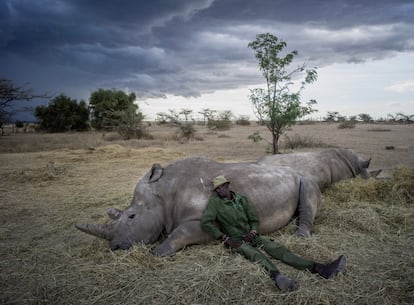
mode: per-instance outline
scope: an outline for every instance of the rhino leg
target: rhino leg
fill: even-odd
[[[320,200],[321,193],[319,187],[312,181],[302,177],[301,180],[299,201],[298,208],[298,215],[299,213],[298,222],[298,228],[294,235],[302,237],[308,237],[311,235],[311,231],[317,211],[317,207]]]
[[[174,253],[188,245],[195,244],[200,244],[205,243],[212,240],[210,236],[201,229],[200,221],[199,220],[195,221],[191,221],[184,223],[173,230],[170,234],[167,239],[163,241],[160,245],[155,248],[152,252],[154,255],[163,256],[170,256],[176,254]]]

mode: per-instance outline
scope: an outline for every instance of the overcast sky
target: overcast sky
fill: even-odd
[[[17,85],[26,84],[37,92],[54,95],[62,93],[72,98],[88,101],[91,93],[99,88],[110,89],[114,88],[137,94],[139,107],[148,117],[172,109],[193,109],[195,113],[203,109],[230,110],[237,115],[250,115],[253,119],[252,108],[248,98],[249,90],[264,83],[253,52],[247,45],[260,33],[270,32],[287,43],[286,51],[298,50],[297,64],[307,61],[308,67],[318,67],[319,80],[304,91],[303,100],[316,99],[318,112],[315,116],[326,116],[327,111],[337,111],[346,116],[367,113],[375,117],[382,117],[399,112],[414,114],[414,1],[410,0],[149,0],[0,0],[0,77],[10,79]]]

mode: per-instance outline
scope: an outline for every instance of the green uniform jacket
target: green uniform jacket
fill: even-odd
[[[232,192],[233,196],[233,200],[229,200],[218,196],[214,196],[210,199],[201,219],[201,228],[212,236],[217,239],[221,238],[225,234],[231,238],[231,239],[241,241],[243,235],[247,234],[250,230],[258,230],[259,221],[252,205],[251,205],[246,197],[240,194]],[[216,224],[216,220],[220,224],[220,229]]]

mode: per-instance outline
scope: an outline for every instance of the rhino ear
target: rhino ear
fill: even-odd
[[[371,161],[371,157],[370,159],[365,161],[361,161],[360,164],[361,168],[366,169],[369,167]]]
[[[163,169],[160,164],[156,163],[152,166],[152,167],[150,171],[147,175],[146,180],[147,183],[150,183],[158,181],[161,177],[163,173]]]

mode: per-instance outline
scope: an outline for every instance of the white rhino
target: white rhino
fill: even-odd
[[[298,214],[298,228],[296,234],[302,236],[309,236],[315,217],[320,196],[320,190],[317,183],[299,174],[294,170],[285,166],[276,166],[262,162],[238,163],[219,163],[211,160],[200,158],[189,158],[172,163],[163,169],[158,163],[140,180],[136,186],[131,204],[123,211],[112,208],[108,210],[108,215],[114,220],[108,224],[76,224],[77,229],[108,240],[112,249],[126,249],[137,243],[149,244],[158,241],[163,236],[167,236],[152,252],[157,255],[171,255],[188,245],[205,243],[211,240],[210,236],[203,232],[200,225],[200,219],[209,199],[212,194],[212,179],[219,175],[225,175],[231,182],[231,186],[234,191],[245,194],[253,205],[260,220],[259,233],[263,234],[272,232],[288,224],[294,216]],[[348,155],[350,166],[333,175],[339,179],[351,177],[349,170],[356,174],[364,170],[367,163],[355,155]],[[331,171],[335,171],[340,168],[333,167]],[[354,162],[354,159],[362,161]]]
[[[322,192],[328,187],[334,183],[344,179],[351,178],[360,175],[367,180],[371,175],[367,170],[371,160],[366,161],[359,156],[352,150],[340,148],[329,148],[320,151],[310,152],[304,152],[288,154],[269,155],[262,158],[257,163],[269,166],[288,166],[296,172],[317,184]],[[380,170],[372,173],[373,177],[377,175],[382,171]]]

